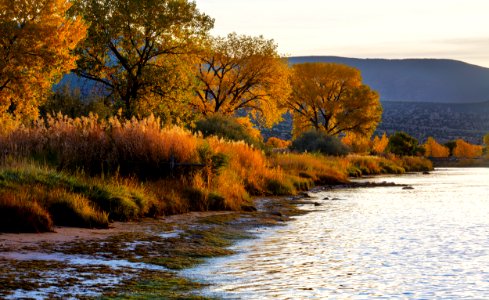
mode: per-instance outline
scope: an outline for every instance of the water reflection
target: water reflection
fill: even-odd
[[[230,257],[214,259],[202,266],[190,271],[186,274],[214,284],[206,293],[228,299],[313,299],[336,298],[362,299],[381,298],[489,298],[489,186],[489,169],[447,169],[437,171],[430,175],[409,175],[385,178],[371,178],[370,181],[392,181],[411,185],[415,190],[404,190],[399,187],[384,187],[365,189],[350,189],[318,193],[313,200],[324,204],[318,208],[307,204],[304,209],[319,210],[297,218],[283,228],[268,229],[260,234],[260,239],[242,242],[234,247],[241,253]],[[346,199],[342,201],[327,201],[324,197]]]

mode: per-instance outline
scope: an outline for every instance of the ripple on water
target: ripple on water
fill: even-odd
[[[411,175],[368,178],[369,181],[392,181],[413,186],[415,190],[404,190],[400,187],[382,187],[363,189],[334,190],[315,194],[311,200],[322,204],[306,215],[298,217],[282,228],[271,228],[259,234],[259,239],[240,242],[234,248],[239,254],[229,257],[214,259],[183,274],[214,284],[205,293],[225,298],[254,299],[323,299],[327,297],[360,299],[407,298],[489,298],[489,212],[489,188],[487,184],[489,169],[446,169],[434,172],[429,175]],[[324,198],[337,198],[345,201],[329,201]]]

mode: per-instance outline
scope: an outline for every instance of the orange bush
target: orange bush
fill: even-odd
[[[436,158],[448,157],[450,152],[448,147],[442,145],[438,143],[437,143],[435,139],[431,137],[427,138],[427,142],[423,145],[425,150],[425,156],[428,157],[438,157]]]
[[[282,140],[282,139],[275,137],[271,137],[267,139],[266,145],[272,148],[286,148],[290,146],[291,145],[291,141]]]
[[[389,142],[389,140],[385,132],[380,139],[377,135],[372,141],[371,144],[371,149],[374,154],[379,154],[384,153],[385,150]]]
[[[453,151],[453,156],[463,158],[474,158],[482,156],[483,146],[479,145],[474,145],[464,141],[465,140],[459,139],[455,141],[456,145]]]
[[[342,142],[346,145],[355,153],[363,153],[368,152],[370,146],[370,142],[368,138],[357,134],[351,133],[347,133],[346,136],[341,139]]]

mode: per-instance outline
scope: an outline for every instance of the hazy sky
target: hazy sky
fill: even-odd
[[[195,0],[199,9],[215,19],[214,35],[224,35],[231,32],[252,35],[263,35],[268,39],[274,39],[279,46],[280,53],[286,55],[333,55],[365,58],[451,58],[489,67],[489,0],[264,0]]]

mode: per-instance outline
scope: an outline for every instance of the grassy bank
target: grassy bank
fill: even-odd
[[[252,197],[267,195],[293,195],[317,185],[339,184],[347,182],[349,177],[366,175],[428,170],[432,168],[430,161],[418,157],[374,156],[351,155],[344,157],[333,157],[316,154],[280,153],[268,154],[243,142],[228,141],[214,137],[205,138],[200,135],[178,127],[163,127],[158,119],[152,117],[141,120],[122,120],[115,118],[100,120],[95,116],[73,119],[60,116],[40,120],[30,127],[18,127],[0,137],[0,200],[1,212],[0,231],[17,232],[39,232],[52,230],[54,225],[96,228],[107,228],[110,221],[126,221],[192,211],[253,209]]]

